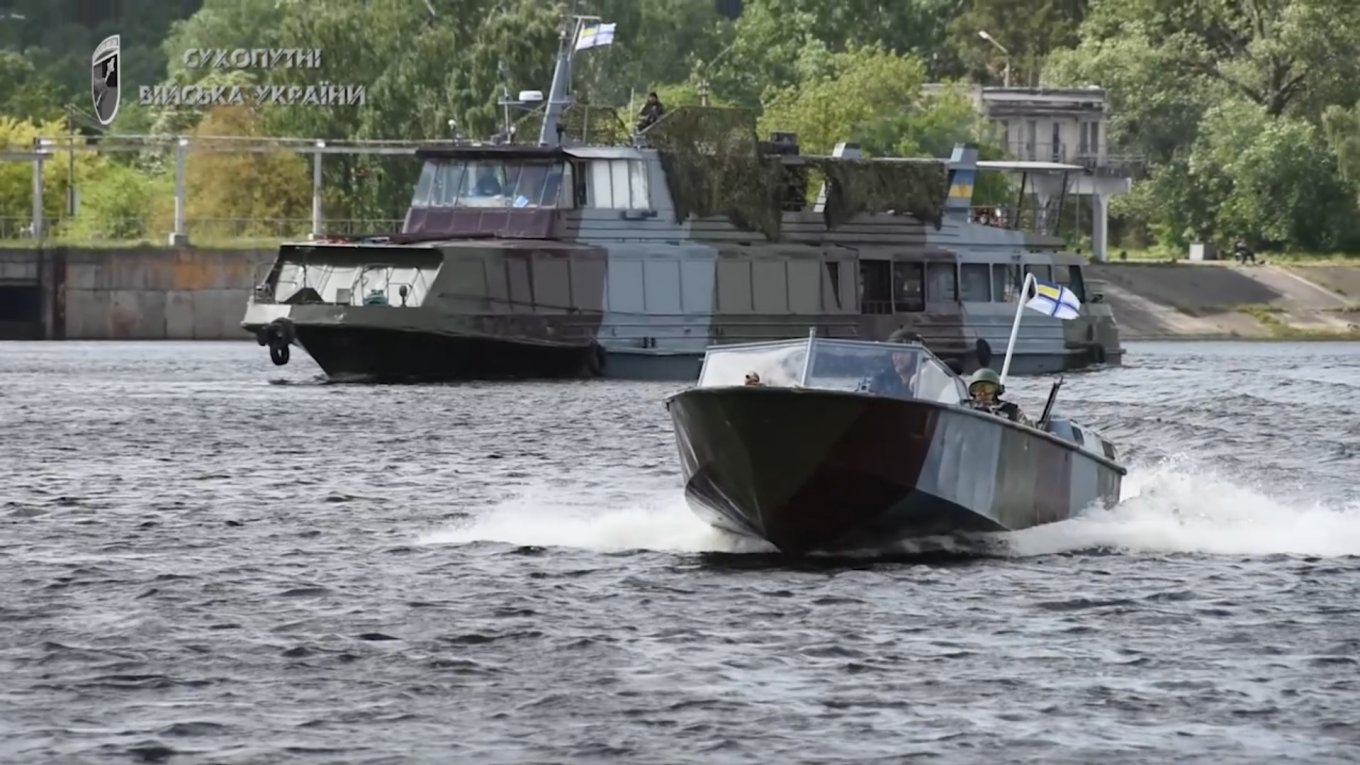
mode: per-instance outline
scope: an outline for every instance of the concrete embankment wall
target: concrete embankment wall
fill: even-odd
[[[1360,265],[1238,265],[1221,262],[1180,262],[1176,263],[1117,263],[1093,264],[1086,269],[1087,278],[1105,281],[1105,300],[1111,304],[1123,339],[1323,337],[1360,337]]]
[[[273,250],[166,249],[148,246],[122,249],[49,248],[45,249],[0,249],[0,339],[251,339],[239,326],[252,285],[275,255]],[[1279,266],[1181,262],[1092,264],[1086,278],[1105,282],[1105,299],[1112,305],[1124,339],[1337,336],[1360,336],[1360,265]]]
[[[239,326],[251,288],[263,265],[273,261],[274,251],[154,248],[98,249],[52,247],[39,250],[0,249],[0,338],[97,339],[251,339]]]

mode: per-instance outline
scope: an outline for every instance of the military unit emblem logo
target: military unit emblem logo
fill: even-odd
[[[96,47],[92,59],[92,94],[96,115],[101,125],[108,126],[117,114],[120,97],[120,35],[112,35],[105,39]]]

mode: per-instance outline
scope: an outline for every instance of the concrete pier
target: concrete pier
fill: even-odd
[[[194,248],[147,248],[101,249],[54,247],[38,249],[0,249],[0,339],[251,339],[239,326],[255,276],[275,257],[273,250],[221,250]]]

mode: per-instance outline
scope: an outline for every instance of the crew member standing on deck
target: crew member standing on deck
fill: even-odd
[[[665,111],[656,92],[654,91],[648,93],[645,103],[640,111],[636,127],[639,133],[649,127],[662,117]]]

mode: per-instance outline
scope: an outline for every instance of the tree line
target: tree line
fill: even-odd
[[[805,152],[827,152],[840,140],[859,141],[872,155],[946,155],[957,140],[977,140],[987,156],[1001,156],[996,137],[961,96],[926,94],[923,83],[959,81],[1000,85],[1007,65],[1012,85],[1104,86],[1112,104],[1108,151],[1145,156],[1149,173],[1112,204],[1112,229],[1120,245],[1183,248],[1188,242],[1245,239],[1259,249],[1360,251],[1360,77],[1360,4],[1322,0],[663,0],[579,0],[578,9],[616,23],[614,44],[579,52],[573,70],[573,92],[578,99],[635,113],[646,91],[657,90],[668,107],[698,101],[751,108],[762,130],[794,130]],[[562,6],[537,0],[149,0],[84,3],[15,0],[12,16],[0,23],[0,144],[98,131],[89,107],[89,54],[104,35],[121,34],[125,61],[122,106],[111,131],[130,134],[266,135],[344,139],[432,139],[449,137],[451,119],[466,136],[487,137],[502,126],[501,88],[549,90]],[[78,151],[74,164],[59,155],[46,179],[48,215],[62,214],[68,181],[76,183],[82,202],[71,231],[94,236],[158,235],[170,213],[173,163],[155,154],[96,156]],[[190,155],[188,216],[219,218],[306,218],[310,213],[310,165],[299,155]],[[327,218],[400,218],[417,171],[410,158],[337,155],[325,160]],[[144,106],[137,103],[136,85],[307,85],[322,82],[365,85],[364,106]],[[237,69],[186,65],[186,49],[315,47],[324,51],[321,69]],[[28,215],[31,182],[27,165],[0,162],[0,217]]]

